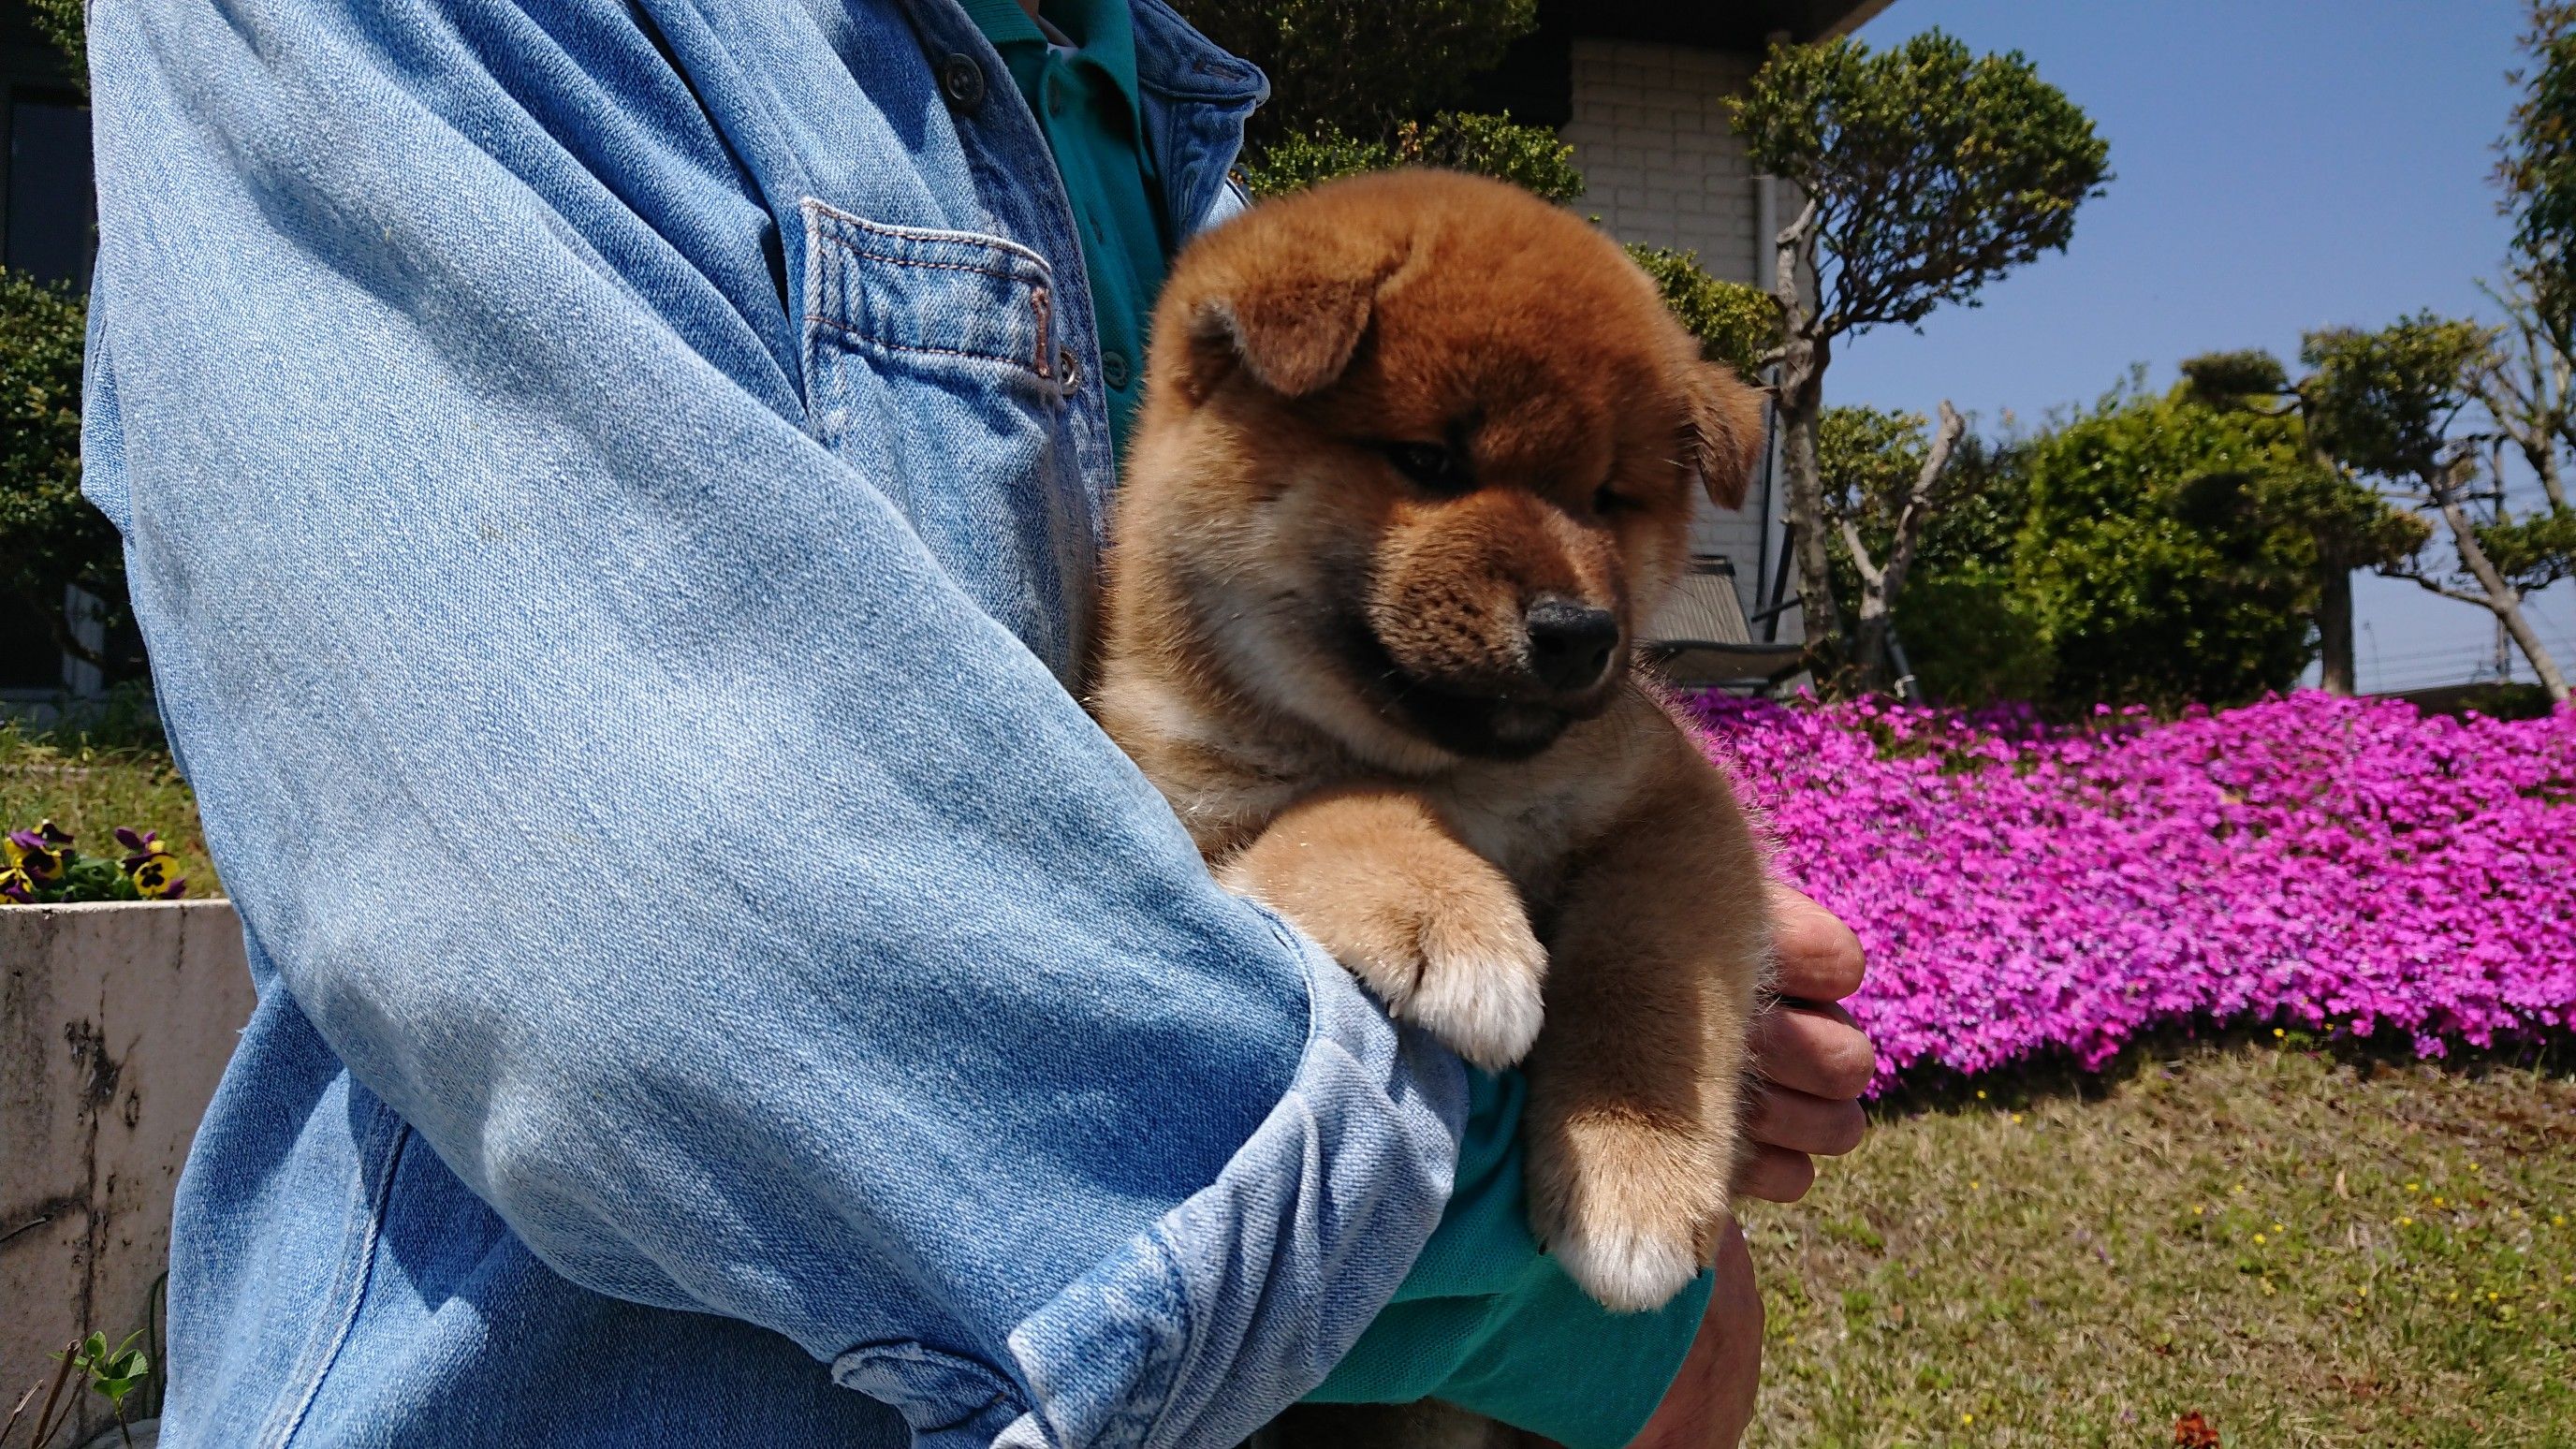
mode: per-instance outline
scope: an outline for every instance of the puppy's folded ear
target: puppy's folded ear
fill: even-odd
[[[1289,398],[1309,396],[1340,378],[1366,335],[1378,294],[1406,258],[1403,241],[1381,235],[1331,234],[1309,226],[1263,232],[1256,246],[1239,234],[1221,230],[1202,242],[1179,270],[1156,317],[1157,342],[1180,368],[1177,380],[1192,399],[1203,398],[1237,368],[1263,387]]]
[[[1722,363],[1694,362],[1686,365],[1683,389],[1686,402],[1685,447],[1711,499],[1724,509],[1735,510],[1744,503],[1765,437],[1765,393],[1743,382],[1732,367]]]
[[[1368,326],[1376,278],[1280,280],[1237,288],[1232,294],[1206,297],[1188,319],[1194,369],[1209,385],[1238,363],[1261,385],[1286,397],[1305,397],[1332,383],[1345,370]]]

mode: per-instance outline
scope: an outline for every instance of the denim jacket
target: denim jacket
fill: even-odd
[[[261,998],[182,1179],[171,1285],[169,1449],[300,1446],[975,1445],[1227,1446],[1319,1381],[1394,1290],[1443,1209],[1466,1090],[1456,1060],[1388,1022],[1341,971],[1273,917],[1214,888],[1170,811],[1071,698],[1112,465],[1079,250],[1040,135],[955,0],[294,0],[97,0],[90,18],[101,234],[87,383],[86,487],[121,530],[164,713],[248,933]],[[1211,218],[1260,80],[1151,0],[1135,0],[1146,128],[1173,217]]]

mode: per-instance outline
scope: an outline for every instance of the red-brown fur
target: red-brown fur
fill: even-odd
[[[1261,206],[1194,243],[1175,264],[1155,320],[1154,354],[1118,518],[1094,706],[1104,725],[1168,796],[1224,882],[1283,911],[1389,1004],[1485,1066],[1525,1062],[1532,1090],[1525,1122],[1533,1229],[1590,1293],[1623,1310],[1662,1303],[1708,1258],[1727,1217],[1746,1044],[1769,943],[1761,858],[1727,784],[1628,666],[1638,627],[1678,574],[1696,478],[1728,507],[1740,503],[1759,431],[1756,395],[1699,351],[1619,248],[1575,216],[1500,184],[1432,171],[1351,179]],[[1529,621],[1542,606],[1607,612],[1618,634],[1598,683],[1581,682],[1593,653],[1549,676]]]

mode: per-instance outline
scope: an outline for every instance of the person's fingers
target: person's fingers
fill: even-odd
[[[1841,1006],[1785,1006],[1765,1013],[1754,1028],[1755,1063],[1761,1075],[1772,1084],[1828,1100],[1856,1100],[1874,1075],[1875,1055],[1871,1041]]]
[[[1839,918],[1793,887],[1775,881],[1770,887],[1779,975],[1776,988],[1785,996],[1820,1002],[1838,1001],[1858,990],[1865,973],[1864,955],[1856,934]]]
[[[1816,1169],[1809,1155],[1773,1146],[1758,1145],[1738,1173],[1736,1188],[1740,1195],[1785,1204],[1799,1201],[1814,1184]]]
[[[1857,1100],[1830,1100],[1776,1086],[1759,1094],[1746,1125],[1749,1137],[1756,1143],[1816,1156],[1841,1156],[1857,1147],[1865,1134],[1866,1117]]]

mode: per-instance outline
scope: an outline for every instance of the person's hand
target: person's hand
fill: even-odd
[[[1860,1143],[1865,1124],[1858,1098],[1872,1076],[1875,1058],[1868,1038],[1838,1002],[1858,989],[1865,969],[1857,936],[1833,914],[1789,886],[1775,884],[1772,888],[1780,1002],[1756,1023],[1753,1036],[1756,1065],[1764,1080],[1746,1125],[1755,1147],[1738,1176],[1737,1189],[1744,1196],[1789,1204],[1803,1197],[1815,1179],[1814,1157],[1844,1155]]]
[[[1813,1157],[1845,1154],[1859,1143],[1865,1125],[1858,1098],[1871,1077],[1875,1056],[1867,1037],[1837,1003],[1860,986],[1864,964],[1857,937],[1839,919],[1793,888],[1772,887],[1781,1002],[1755,1025],[1756,1060],[1765,1082],[1747,1125],[1755,1145],[1738,1180],[1739,1194],[1786,1203],[1802,1197],[1814,1181]],[[1765,1312],[1741,1230],[1730,1225],[1713,1267],[1715,1291],[1673,1386],[1629,1449],[1726,1449],[1737,1444],[1751,1419],[1758,1389]]]

